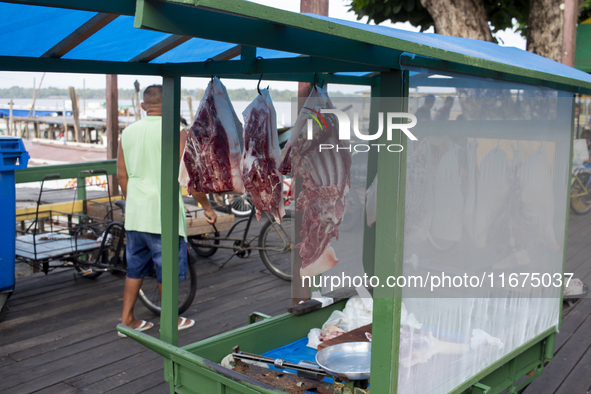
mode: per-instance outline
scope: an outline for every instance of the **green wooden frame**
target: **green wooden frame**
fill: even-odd
[[[180,35],[228,42],[242,45],[239,60],[169,64],[138,62],[98,61],[0,56],[0,69],[7,71],[34,71],[155,75],[163,76],[162,161],[162,220],[163,286],[162,341],[122,326],[119,330],[166,357],[165,378],[170,384],[171,392],[190,392],[182,383],[194,373],[216,380],[216,392],[277,392],[247,384],[243,385],[218,373],[207,360],[193,353],[201,353],[219,362],[219,343],[229,343],[240,338],[257,350],[256,339],[259,334],[280,327],[300,336],[308,324],[324,321],[332,310],[343,305],[332,306],[299,318],[283,315],[193,344],[183,349],[178,349],[177,302],[178,282],[173,274],[178,268],[178,187],[180,90],[180,77],[217,75],[226,78],[257,79],[262,73],[267,80],[312,82],[316,72],[325,82],[372,86],[372,97],[408,97],[409,84],[407,67],[423,67],[582,93],[591,93],[591,83],[488,61],[357,29],[312,16],[296,14],[252,3],[233,0],[91,0],[82,2],[75,0],[4,0],[8,2],[135,16],[135,27]],[[378,277],[402,275],[402,264],[406,169],[406,149],[400,155],[381,155],[372,157],[368,166],[368,183],[376,172],[391,173],[394,177],[382,177],[378,186],[378,214],[381,220],[364,235],[364,262]],[[401,297],[400,289],[377,288],[374,295],[374,336],[377,343],[388,345],[374,348],[372,356],[372,392],[397,392]],[[543,358],[551,358],[555,331],[553,327],[507,355],[456,388],[454,393],[485,392],[492,387],[507,387],[507,373],[514,377],[532,366],[538,375],[543,369]],[[107,169],[109,174],[116,174],[115,160],[31,169],[17,171],[17,183],[37,181],[50,171],[60,172],[62,176],[76,178],[82,169]],[[256,47],[306,54],[295,58],[256,60]],[[363,76],[334,75],[338,72],[368,72]],[[399,132],[394,142],[406,146],[406,136]],[[521,368],[515,365],[519,357],[527,357]],[[271,343],[279,343],[279,337],[273,335]],[[401,100],[401,113],[407,109]]]

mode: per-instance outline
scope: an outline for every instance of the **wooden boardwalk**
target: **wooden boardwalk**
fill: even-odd
[[[524,390],[523,394],[586,394],[591,392],[591,298],[586,298],[569,307],[564,303],[562,327],[557,336],[554,359],[546,367],[544,373]],[[570,217],[566,267],[564,272],[573,272],[575,278],[581,278],[584,283],[591,284],[591,216],[578,216],[571,213]]]
[[[125,393],[169,393],[168,385],[163,378],[163,358],[132,340],[118,337],[114,327],[120,322],[124,281],[106,273],[94,280],[83,278],[73,279],[73,269],[62,269],[46,275],[39,273],[18,279],[14,294],[9,301],[10,309],[6,318],[0,325],[0,392],[13,393]],[[183,346],[244,325],[253,310],[272,315],[283,314],[291,303],[291,285],[269,273],[256,253],[245,259],[234,257],[221,271],[217,267],[229,256],[229,252],[221,250],[209,259],[200,258],[197,262],[198,288],[194,304],[182,315],[197,320],[197,326],[179,333],[179,345]],[[138,301],[136,305],[136,317],[154,322],[157,326],[145,333],[158,337],[159,320]],[[258,234],[260,225],[256,223],[250,234]]]
[[[95,281],[82,278],[74,281],[72,269],[63,269],[46,275],[40,273],[18,279],[14,296],[9,300],[10,310],[6,319],[0,325],[0,392],[15,393],[168,393],[168,386],[163,379],[163,362],[160,356],[132,340],[118,337],[114,329],[120,318],[124,281],[105,273]],[[179,342],[181,346],[245,325],[249,314],[254,311],[275,315],[283,313],[290,304],[290,285],[268,273],[256,253],[245,259],[235,258],[220,271],[217,266],[224,261],[229,252],[221,250],[210,259],[199,259],[197,263],[198,277],[198,289],[195,302],[184,315],[197,320],[196,327],[179,333]],[[545,373],[525,390],[525,394],[584,394],[591,390],[591,299],[586,299],[563,311],[564,321],[556,343],[556,357],[546,368]],[[591,216],[570,216],[567,270],[591,284]],[[157,319],[138,301],[136,311],[137,317],[159,323]],[[158,326],[146,333],[158,337]],[[260,225],[256,224],[250,234],[256,234]]]

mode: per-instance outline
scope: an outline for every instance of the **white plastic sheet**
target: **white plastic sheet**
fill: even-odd
[[[448,122],[421,122],[412,130],[419,141],[408,141],[407,159],[403,275],[421,273],[460,275],[475,272],[492,274],[498,279],[500,274],[523,273],[562,273],[569,180],[571,114],[569,101],[560,102],[560,92],[481,80],[472,88],[446,88],[445,93],[456,97],[456,104]],[[403,303],[398,394],[448,393],[473,376],[538,335],[559,324],[560,288],[516,288],[512,295],[497,282],[494,287],[482,292],[457,287],[448,298],[435,298],[428,290],[422,295],[403,288]],[[435,73],[422,69],[421,77]],[[420,92],[427,92],[429,88],[422,86]]]

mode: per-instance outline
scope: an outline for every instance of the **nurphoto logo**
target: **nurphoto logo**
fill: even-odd
[[[399,112],[387,112],[385,116],[383,112],[379,112],[378,117],[378,130],[373,134],[362,134],[359,127],[359,115],[356,111],[353,115],[353,131],[356,138],[365,141],[374,141],[379,139],[382,135],[384,131],[384,123],[386,123],[386,136],[388,141],[392,140],[393,131],[399,129],[411,140],[416,141],[417,139],[409,129],[413,127],[417,124],[417,119],[415,115],[409,113]],[[334,114],[339,124],[339,139],[351,141],[351,122],[349,116],[345,112],[335,109],[322,108],[318,111],[307,107],[303,108],[307,110],[310,117],[307,121],[307,140],[313,140],[313,129],[314,121],[318,124],[321,130],[328,130],[328,126],[323,114]],[[380,147],[384,147],[390,152],[399,152],[403,150],[403,146],[399,144],[356,144],[352,147],[350,146],[346,147],[330,144],[319,144],[319,151],[335,149],[338,150],[346,149],[350,151],[353,150],[357,152],[368,152],[373,145],[379,153]],[[408,123],[404,123],[404,119],[408,119]],[[399,123],[394,123],[395,118]]]

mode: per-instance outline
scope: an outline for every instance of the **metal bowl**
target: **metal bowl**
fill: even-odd
[[[370,375],[371,353],[371,342],[349,342],[327,347],[319,351],[316,356],[316,362],[323,370],[332,375],[345,377],[350,380],[362,380],[369,379]]]

